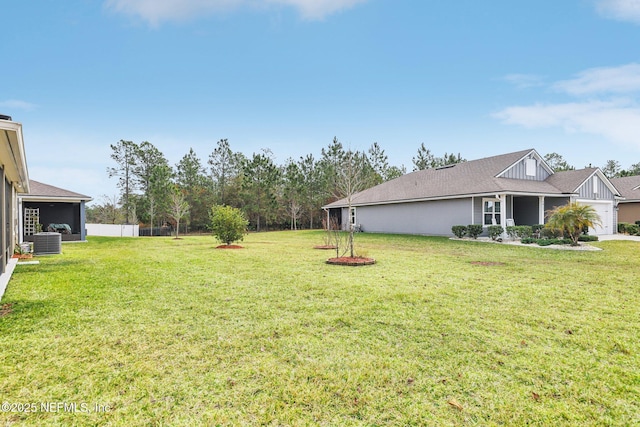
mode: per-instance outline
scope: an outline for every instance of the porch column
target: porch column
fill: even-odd
[[[545,214],[544,208],[545,198],[544,196],[539,196],[539,220],[538,224],[544,224]]]
[[[81,233],[80,240],[85,242],[86,238],[86,221],[85,202],[83,199],[80,203],[80,235]]]
[[[501,207],[500,224],[504,230],[506,230],[506,226],[507,206],[507,198],[505,194],[499,196],[500,204]]]

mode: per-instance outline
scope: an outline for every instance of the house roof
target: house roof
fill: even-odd
[[[36,200],[42,200],[46,199],[51,200],[73,200],[82,201],[80,200],[89,201],[93,199],[89,196],[88,196],[43,183],[33,180],[29,180],[30,192],[22,196],[23,199]]]
[[[410,173],[355,194],[352,198],[352,205],[356,206],[361,205],[395,203],[434,199],[452,198],[483,194],[510,193],[549,195],[573,194],[585,180],[599,170],[594,168],[576,171],[560,172],[553,174],[545,181],[504,178],[500,177],[508,169],[518,162],[531,154],[540,160],[541,158],[534,149],[521,151],[464,162],[442,168],[421,170]],[[342,199],[325,206],[325,208],[343,207],[347,205],[346,199]]]
[[[627,202],[636,202],[640,201],[640,176],[629,176],[631,177],[615,178],[611,179],[612,184],[617,188],[620,193],[626,200],[620,202],[622,203]]]

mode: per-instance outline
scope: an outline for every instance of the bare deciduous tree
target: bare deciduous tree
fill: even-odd
[[[180,238],[179,237],[179,227],[180,221],[189,211],[189,204],[185,200],[184,195],[180,192],[176,190],[171,193],[169,215],[176,223],[176,239]]]

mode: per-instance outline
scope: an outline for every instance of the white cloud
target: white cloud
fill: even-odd
[[[640,149],[640,108],[632,100],[614,100],[610,101],[592,101],[556,104],[537,104],[530,106],[514,106],[506,108],[493,116],[507,124],[521,125],[528,128],[559,127],[570,133],[585,133],[599,135],[612,142]]]
[[[328,15],[354,6],[368,0],[105,0],[104,6],[110,10],[128,15],[140,17],[151,25],[156,26],[164,22],[173,21],[183,21],[196,18],[200,16],[214,14],[244,7],[263,8],[280,5],[293,7],[298,10],[303,18],[313,20],[322,19]]]
[[[312,20],[321,19],[326,16],[354,6],[368,0],[267,0],[268,3],[281,4],[292,6],[298,9],[303,18]]]
[[[623,21],[627,21],[640,24],[640,0],[597,0],[597,8],[600,14],[609,18]]]
[[[577,78],[558,82],[554,86],[555,89],[574,95],[587,95],[613,93],[628,93],[640,91],[640,64],[634,63],[617,67],[607,67],[588,69],[578,74]]]
[[[36,108],[36,105],[25,101],[17,100],[7,100],[5,101],[0,101],[0,107],[2,108],[22,110],[26,111],[30,111]]]
[[[524,89],[534,87],[538,87],[543,85],[543,79],[541,76],[530,74],[511,74],[504,77],[506,81],[520,89]]]
[[[577,74],[575,78],[557,82],[549,85],[554,90],[575,98],[561,103],[539,103],[532,105],[509,106],[494,114],[493,117],[507,124],[522,126],[528,128],[559,128],[568,133],[580,133],[597,135],[609,142],[640,150],[640,64],[633,63],[621,66],[588,69]],[[506,80],[518,82],[518,77]]]

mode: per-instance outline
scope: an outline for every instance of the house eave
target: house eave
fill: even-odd
[[[0,158],[8,160],[7,164],[1,164],[4,169],[7,179],[13,183],[18,193],[27,193],[30,191],[28,170],[27,165],[21,124],[15,122],[2,120],[0,123]]]
[[[24,202],[31,202],[60,203],[79,203],[83,201],[88,202],[92,201],[93,199],[89,197],[86,198],[82,197],[59,197],[43,196],[21,195],[18,199]]]
[[[525,197],[569,197],[577,195],[577,193],[542,193],[528,192],[506,191],[492,191],[494,192],[489,192],[444,196],[421,198],[394,200],[364,203],[352,202],[351,207],[373,206],[423,202],[470,198],[477,197],[492,197],[506,195]],[[345,208],[349,206],[345,204],[340,204],[335,206],[326,205],[322,207],[323,210]]]

